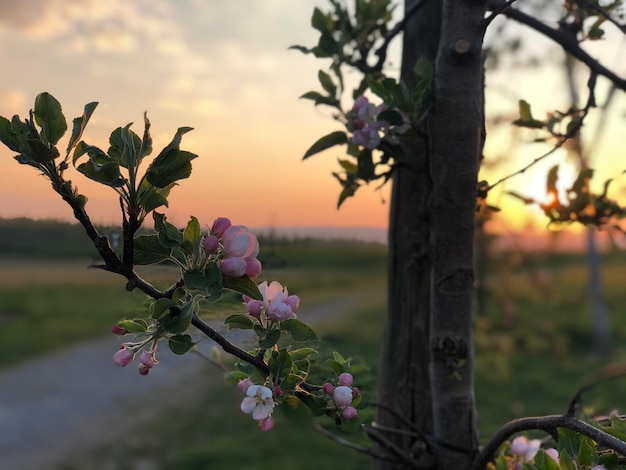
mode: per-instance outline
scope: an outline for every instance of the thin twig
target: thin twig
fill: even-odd
[[[390,43],[404,28],[409,19],[429,0],[418,0],[406,10],[404,17],[384,36],[383,43],[374,52],[378,59],[375,65],[371,66],[367,65],[367,57],[372,48],[368,48],[366,54],[357,61],[350,64],[358,69],[362,73],[367,74],[380,71],[383,67],[387,56],[387,50]]]
[[[559,139],[552,149],[551,149],[520,169],[500,179],[486,188],[484,192],[488,192],[497,186],[515,176],[522,174],[539,162],[551,155],[579,132],[591,108],[596,106],[595,93],[596,75],[595,71],[592,71],[587,84],[589,92],[587,101],[580,117],[574,125],[564,134],[558,136]]]
[[[500,5],[498,9],[499,10],[494,10],[490,16],[485,19],[485,28],[488,27],[491,22],[505,10],[511,6],[511,5],[517,1],[518,0],[509,0]]]
[[[410,468],[417,468],[417,462],[410,457],[406,452],[388,439],[381,435],[380,436],[379,430],[371,426],[364,425],[364,429],[369,438],[381,446],[395,456],[400,461],[410,466]],[[394,460],[388,458],[388,460]]]
[[[317,423],[314,423],[314,429],[319,432],[327,438],[343,446],[377,459],[384,459],[385,456],[376,452],[370,448],[360,446],[354,443],[340,437],[327,430]]]

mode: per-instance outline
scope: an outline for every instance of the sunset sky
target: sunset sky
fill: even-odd
[[[354,226],[383,227],[387,226],[389,187],[377,192],[375,186],[363,188],[338,211],[335,206],[340,187],[330,173],[338,169],[339,150],[326,152],[303,162],[300,157],[317,138],[338,128],[324,108],[315,109],[309,101],[297,99],[304,92],[318,88],[316,72],[327,64],[286,48],[292,44],[313,45],[318,37],[310,26],[311,9],[325,1],[243,0],[148,0],[100,2],[96,0],[7,0],[0,2],[0,64],[0,116],[25,115],[39,92],[48,91],[60,100],[68,120],[80,115],[84,104],[95,100],[100,103],[83,137],[87,142],[106,149],[108,136],[113,129],[135,121],[134,131],[141,134],[143,111],[148,111],[156,150],[167,144],[178,127],[189,126],[196,130],[184,136],[182,148],[198,154],[192,177],[173,190],[167,214],[170,220],[181,225],[193,214],[206,224],[217,216],[229,216],[236,223],[252,226]],[[0,217],[71,218],[71,213],[35,170],[15,163],[11,152],[2,146],[0,154]],[[497,73],[488,100],[489,110],[511,112],[520,96],[530,101],[539,89],[543,96],[557,97],[555,103],[533,108],[537,117],[544,117],[546,110],[563,105],[563,86],[552,71],[518,73]],[[66,173],[89,199],[87,209],[96,223],[118,223],[120,216],[114,192],[91,183],[72,170]],[[495,133],[487,148],[487,158],[508,157],[487,175],[492,181],[542,153],[540,148],[525,146],[514,151],[507,147],[511,135]],[[506,219],[520,225],[533,218],[532,212],[517,202],[494,195],[494,202],[509,206]],[[506,186],[522,192],[539,191],[545,177],[540,174],[520,176]],[[620,142],[608,142],[600,150],[612,153]],[[541,166],[545,176],[545,169],[563,159],[557,155]],[[392,69],[398,66],[397,48],[391,53]],[[622,170],[621,163],[606,170],[610,174]],[[529,42],[541,44],[538,37],[531,36]],[[621,156],[610,154],[614,163]],[[618,112],[624,114],[624,100]]]

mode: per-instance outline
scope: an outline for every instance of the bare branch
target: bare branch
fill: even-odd
[[[267,365],[264,361],[262,357],[253,356],[231,343],[214,329],[206,323],[200,319],[198,315],[193,313],[191,323],[208,337],[216,342],[226,352],[254,366],[260,371],[266,375],[269,375],[269,370]]]
[[[510,7],[511,5],[517,1],[518,0],[508,0],[504,2],[503,3],[497,10],[493,11],[491,15],[485,19],[485,27],[486,27],[498,16],[506,9]]]
[[[583,49],[575,38],[563,31],[551,27],[531,16],[519,10],[509,7],[507,9],[505,0],[489,0],[487,8],[491,11],[501,11],[503,15],[529,27],[549,38],[559,45],[567,52],[586,65],[596,74],[605,77],[615,84],[617,88],[626,91],[626,79],[621,78],[615,73],[603,65]]]
[[[409,19],[429,0],[416,0],[405,13],[405,16],[385,35],[383,43],[374,52],[378,59],[375,65],[371,66],[367,64],[367,56],[369,55],[370,49],[368,49],[364,57],[357,61],[350,64],[357,68],[362,73],[367,74],[381,71],[387,56],[387,50],[390,43],[404,28]]]
[[[596,73],[592,71],[589,79],[587,85],[589,92],[587,101],[580,117],[565,134],[558,135],[558,141],[551,149],[520,169],[500,179],[486,188],[484,192],[488,192],[502,183],[513,177],[524,173],[536,164],[549,156],[564,145],[569,140],[575,136],[581,129],[585,119],[591,108],[596,106],[595,93],[596,77]]]

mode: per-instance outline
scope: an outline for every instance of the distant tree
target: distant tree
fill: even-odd
[[[490,190],[509,178],[523,172],[578,135],[588,113],[595,105],[596,78],[603,76],[625,91],[626,81],[590,56],[579,43],[604,37],[603,24],[611,24],[623,32],[626,28],[614,17],[621,3],[580,0],[565,1],[554,27],[514,6],[516,0],[405,1],[403,19],[391,27],[393,4],[390,0],[358,0],[351,11],[343,1],[331,0],[328,14],[316,8],[311,23],[321,34],[315,48],[295,47],[319,58],[332,60],[328,73],[320,70],[319,77],[324,93],[308,92],[302,97],[335,109],[335,118],[346,127],[321,138],[305,153],[305,158],[337,145],[347,145],[348,159],[340,161],[342,171],[334,174],[342,186],[339,206],[363,184],[376,180],[393,183],[389,230],[388,314],[379,374],[377,423],[365,430],[377,445],[377,469],[416,468],[456,469],[482,468],[502,441],[519,430],[534,428],[550,430],[571,426],[569,413],[560,420],[506,425],[481,453],[478,449],[473,383],[472,298],[474,279],[473,254],[476,208],[485,203]],[[541,130],[545,141],[553,141],[553,150],[495,183],[477,181],[485,135],[483,57],[484,32],[499,15],[522,24],[550,38],[589,70],[588,97],[585,106],[554,113],[544,121],[533,117],[530,103],[520,99],[518,126]],[[526,203],[539,203],[551,222],[607,226],[623,215],[621,207],[604,194],[591,194],[588,184],[592,174],[583,169],[564,202],[556,198],[547,203],[520,196]],[[387,76],[384,67],[389,43],[399,32],[403,33],[402,66],[399,81]],[[343,69],[358,69],[364,78],[353,91],[346,111],[340,101],[344,88]],[[548,175],[548,193],[556,197],[557,168]],[[369,101],[372,96],[385,104],[376,107]]]

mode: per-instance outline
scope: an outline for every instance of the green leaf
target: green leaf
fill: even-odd
[[[182,245],[183,241],[183,233],[175,226],[166,221],[165,215],[158,213],[153,211],[154,227],[158,234],[158,240],[161,245],[167,248],[176,248]]]
[[[214,263],[210,263],[205,266],[204,274],[206,281],[206,289],[205,300],[212,302],[220,299],[222,295],[223,287],[223,276],[217,264]]]
[[[558,464],[541,448],[536,455],[534,459],[535,468],[538,470],[559,470],[560,468]]]
[[[377,117],[377,121],[385,121],[392,125],[397,126],[402,126],[404,123],[404,119],[401,114],[397,111],[392,109],[387,109],[379,114]]]
[[[152,305],[151,308],[152,311],[151,316],[154,319],[159,319],[163,314],[168,313],[170,308],[179,304],[176,301],[166,298],[157,299]]]
[[[97,102],[92,102],[85,105],[83,115],[80,117],[74,118],[73,123],[73,127],[71,137],[69,141],[66,153],[68,155],[73,147],[77,144],[82,135],[85,128],[89,120],[96,108],[98,104]]]
[[[193,129],[189,127],[181,127],[177,132],[172,140],[159,154],[153,161],[147,169],[145,177],[151,184],[159,188],[163,188],[168,186],[175,181],[189,177],[192,169],[191,162],[198,155],[185,151],[180,151],[179,146],[183,135]]]
[[[519,100],[519,110],[520,118],[514,121],[513,120],[513,124],[519,126],[524,127],[542,129],[545,125],[544,121],[539,121],[533,118],[530,105],[527,101],[523,100]]]
[[[17,152],[21,152],[22,136],[15,131],[11,123],[7,118],[0,116],[0,141],[11,150]]]
[[[358,171],[358,167],[356,164],[349,160],[342,159],[338,159],[338,161],[340,165],[346,172],[351,173],[355,173]]]
[[[139,157],[141,152],[142,142],[138,135],[129,128],[133,123],[128,123],[124,128],[119,127],[110,134],[109,141],[110,146],[107,152],[109,156],[117,161],[123,168],[137,168],[141,159]]]
[[[561,470],[576,470],[579,468],[578,467],[572,458],[567,452],[563,452],[559,450],[559,463]]]
[[[296,319],[289,319],[281,322],[281,329],[290,333],[294,341],[299,342],[303,342],[310,341],[318,339],[316,333],[307,325]]]
[[[253,299],[260,300],[264,299],[262,295],[254,281],[247,276],[244,276],[240,278],[235,278],[223,276],[222,280],[222,284],[223,288],[229,289],[240,293],[246,295]]]
[[[318,352],[318,351],[312,348],[307,347],[303,348],[302,348],[291,351],[289,353],[291,357],[293,362],[295,362],[309,357],[310,355],[319,353]]]
[[[308,404],[306,399],[302,400],[295,396],[287,396],[283,402],[283,406],[280,407],[281,412],[284,413],[291,423],[309,427],[314,415],[321,416],[325,411],[319,411],[320,403],[310,400]],[[311,406],[315,406],[315,410],[311,410]]]
[[[35,121],[42,129],[41,136],[43,143],[54,146],[67,130],[67,123],[62,111],[60,103],[49,93],[45,92],[40,94],[35,98],[34,113]]]
[[[347,144],[348,140],[346,133],[342,131],[335,131],[317,140],[306,152],[303,158],[304,159],[334,146],[343,144]]]
[[[137,265],[145,265],[163,262],[171,257],[171,249],[164,247],[159,243],[157,235],[139,235],[134,240],[134,263]]]
[[[146,331],[147,327],[143,320],[133,319],[121,320],[117,325],[121,328],[126,330],[132,333],[142,333]]]
[[[22,147],[22,153],[27,155],[26,156],[30,159],[35,162],[42,164],[47,164],[60,156],[58,149],[54,146],[48,146],[40,140],[27,138],[23,140]]]
[[[196,217],[192,216],[189,221],[183,233],[183,243],[182,247],[188,254],[192,254],[197,242],[201,235],[200,225]]]
[[[184,354],[192,348],[195,344],[192,340],[191,336],[187,334],[181,335],[180,333],[169,338],[168,345],[171,351],[176,354],[180,355]]]
[[[227,372],[224,374],[225,382],[230,385],[232,385],[236,384],[241,380],[248,378],[249,376],[248,374],[241,371],[240,371],[234,370],[236,371],[231,371]]]
[[[297,50],[305,54],[309,54],[309,53],[313,52],[313,50],[309,48],[303,46],[297,45],[293,45],[289,47],[288,46],[288,50]]]
[[[329,24],[330,20],[319,8],[315,7],[313,13],[311,20],[311,26],[322,33],[329,31]]]
[[[270,373],[270,377],[276,380],[279,380],[289,375],[291,371],[292,365],[292,360],[287,350],[283,348],[276,351],[277,350],[272,351],[271,355],[268,361],[268,368]],[[279,331],[277,330],[271,330],[274,331]]]
[[[284,392],[291,391],[295,390],[297,386],[305,380],[305,377],[300,376],[295,374],[289,374],[285,379],[281,381],[280,386]]]
[[[145,212],[147,214],[159,207],[164,206],[168,207],[168,202],[167,198],[175,183],[173,183],[169,186],[165,188],[157,188],[152,185],[146,180],[142,178],[138,191],[138,202]]]
[[[358,171],[357,176],[367,182],[375,178],[375,166],[373,161],[372,152],[370,149],[363,149],[359,154],[357,158],[358,166]]]
[[[248,315],[238,314],[234,314],[227,317],[224,322],[228,327],[228,329],[252,329],[254,325],[253,321]]]
[[[332,80],[329,74],[322,70],[318,70],[318,78],[323,88],[331,97],[335,98],[337,91],[337,87]]]
[[[265,349],[269,349],[276,345],[280,339],[281,335],[281,330],[277,329],[274,329],[267,331],[267,334],[259,340],[259,346]]]
[[[425,80],[431,80],[434,75],[434,69],[432,63],[422,55],[417,62],[414,68],[415,75],[420,79]]]
[[[338,375],[344,372],[344,368],[342,364],[336,361],[336,360],[329,359],[324,362],[334,371]]]
[[[128,183],[126,179],[122,177],[118,161],[112,158],[97,147],[90,146],[81,141],[76,147],[73,157],[74,162],[84,154],[87,153],[89,157],[88,161],[78,166],[77,170],[90,179],[102,184],[113,187],[121,187]]]
[[[578,463],[582,465],[589,466],[593,464],[595,460],[597,455],[596,446],[593,440],[592,441],[589,437],[583,436],[580,441],[580,446],[578,454]]]
[[[192,269],[190,270],[186,270],[183,274],[183,279],[185,287],[189,290],[194,290],[207,291],[207,280],[204,273],[204,270],[198,269]]]
[[[161,324],[166,331],[176,334],[181,333],[187,330],[191,322],[192,315],[194,308],[194,301],[185,304],[177,314],[171,314],[166,315],[161,318]]]
[[[320,416],[326,414],[327,404],[326,399],[309,394],[302,394],[297,398],[305,404],[311,411],[314,416]]]
[[[549,171],[547,178],[546,188],[548,194],[557,194],[557,187],[556,187],[558,179],[558,165],[554,165]]]
[[[151,126],[151,124],[147,116],[147,113],[144,113],[144,131],[140,155],[141,158],[151,154],[153,149],[152,144],[152,139],[149,131]]]
[[[339,102],[336,98],[328,96],[322,95],[321,93],[314,91],[310,91],[300,96],[301,99],[308,99],[314,101],[316,106],[322,104],[330,106],[337,107]]]

